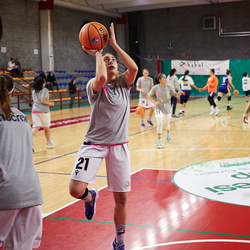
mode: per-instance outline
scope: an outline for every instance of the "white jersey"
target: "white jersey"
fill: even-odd
[[[167,83],[171,85],[174,89],[174,90],[179,92],[181,91],[180,86],[178,81],[178,77],[176,75],[170,76],[170,74],[167,78]]]
[[[186,75],[188,76],[183,76],[179,79],[179,84],[181,85],[181,89],[184,90],[191,90],[191,85],[194,85],[194,81],[193,80],[190,76]],[[184,78],[184,77],[185,77],[185,81]]]
[[[247,91],[250,90],[250,78],[248,77],[243,77],[242,80],[242,87],[243,91]]]

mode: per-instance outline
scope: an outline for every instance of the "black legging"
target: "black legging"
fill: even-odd
[[[177,100],[177,98],[173,96],[171,98],[172,112],[172,114],[175,115]]]
[[[214,97],[210,96],[209,95],[207,99],[210,104],[210,106],[214,106],[215,109],[216,105],[214,101]]]

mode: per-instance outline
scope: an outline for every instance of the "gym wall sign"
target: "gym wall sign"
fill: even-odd
[[[250,157],[244,157],[242,158],[234,158],[217,160],[205,162],[200,163],[188,166],[181,169],[174,174],[173,179],[174,184],[181,189],[187,192],[197,196],[215,201],[233,204],[237,205],[250,206]]]

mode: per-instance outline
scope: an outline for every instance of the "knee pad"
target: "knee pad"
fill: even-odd
[[[231,101],[231,96],[229,96],[228,99],[228,101]]]
[[[217,99],[219,102],[221,100],[221,96],[218,96]]]

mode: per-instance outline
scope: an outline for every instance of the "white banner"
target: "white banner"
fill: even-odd
[[[229,71],[229,60],[217,61],[201,61],[203,60],[196,61],[176,60],[172,60],[171,63],[171,68],[175,68],[177,70],[177,74],[184,74],[185,71],[188,70],[190,75],[208,75],[210,69],[214,69],[215,71],[215,75],[225,75],[227,68]]]

